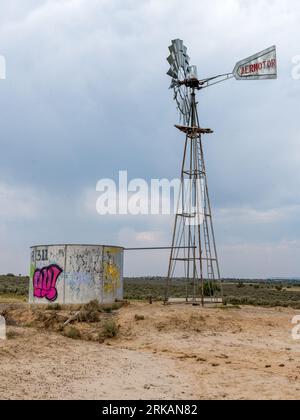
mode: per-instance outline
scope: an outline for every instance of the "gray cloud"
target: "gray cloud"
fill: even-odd
[[[154,245],[170,244],[172,222],[163,218],[101,218],[87,210],[84,192],[94,189],[98,178],[117,177],[119,170],[128,169],[130,177],[175,177],[179,175],[183,140],[172,126],[178,119],[168,86],[166,55],[170,40],[175,37],[183,38],[201,75],[205,76],[231,70],[237,60],[275,43],[278,49],[280,79],[270,82],[227,82],[199,94],[199,108],[202,124],[215,129],[215,134],[204,140],[211,193],[215,211],[216,228],[224,275],[259,276],[267,273],[292,275],[299,274],[297,264],[292,262],[298,250],[299,224],[299,171],[300,151],[298,143],[300,82],[292,79],[292,57],[300,53],[298,30],[300,21],[300,3],[294,0],[254,1],[186,1],[183,9],[181,0],[110,0],[26,1],[26,5],[13,0],[4,5],[0,20],[0,51],[7,59],[7,81],[0,81],[1,132],[0,181],[3,190],[14,192],[0,197],[0,207],[12,210],[13,218],[0,212],[1,271],[27,271],[28,246],[38,242],[117,242],[126,245],[140,244],[143,240]],[[139,270],[133,258],[128,256],[127,273],[157,273],[166,271],[167,261],[160,255],[145,255],[139,259]],[[267,267],[261,256],[267,253],[269,263]],[[30,208],[33,216],[27,217]]]

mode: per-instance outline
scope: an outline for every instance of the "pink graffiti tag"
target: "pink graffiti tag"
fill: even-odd
[[[51,265],[41,269],[37,269],[34,274],[33,279],[34,297],[41,298],[45,298],[52,302],[56,300],[58,293],[56,287],[57,280],[63,270],[59,266],[55,265]]]

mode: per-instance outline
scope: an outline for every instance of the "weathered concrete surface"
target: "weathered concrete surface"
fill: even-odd
[[[116,299],[120,300],[123,299],[123,258],[124,252],[123,248],[103,246],[75,245],[49,245],[47,246],[36,246],[31,249],[29,300],[30,303],[51,303],[70,304],[85,303],[96,299],[101,303],[113,303]]]

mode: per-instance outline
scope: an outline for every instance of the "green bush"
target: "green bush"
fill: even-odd
[[[104,322],[102,330],[104,338],[113,338],[117,336],[119,329],[115,321],[111,319]]]
[[[206,297],[210,297],[215,296],[219,291],[220,293],[220,286],[215,282],[205,282],[204,285],[204,296]]]
[[[112,313],[112,307],[110,306],[105,306],[107,307],[103,307],[104,312],[108,313]]]
[[[28,296],[29,288],[29,278],[27,277],[17,277],[13,275],[10,274],[9,276],[5,275],[0,275],[0,294],[15,294],[18,296]]]

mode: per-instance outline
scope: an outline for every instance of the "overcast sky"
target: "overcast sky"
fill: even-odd
[[[95,209],[97,181],[102,178],[117,178],[119,170],[128,170],[129,178],[172,178],[179,177],[183,138],[173,127],[178,117],[169,87],[167,56],[171,39],[182,38],[188,47],[192,62],[197,64],[200,78],[232,70],[236,61],[275,44],[278,50],[279,76],[278,81],[229,81],[199,93],[199,111],[202,125],[214,129],[215,134],[204,139],[208,175],[222,275],[246,277],[300,276],[300,160],[299,111],[300,81],[292,77],[293,57],[300,55],[300,2],[294,0],[80,0],[11,0],[1,5],[0,26],[0,54],[7,58],[7,80],[0,80],[0,272],[28,273],[29,263],[29,246],[42,243],[101,243],[125,246],[150,246],[171,245],[172,217],[98,216]],[[167,274],[168,255],[164,253],[129,254],[125,261],[125,275]]]

